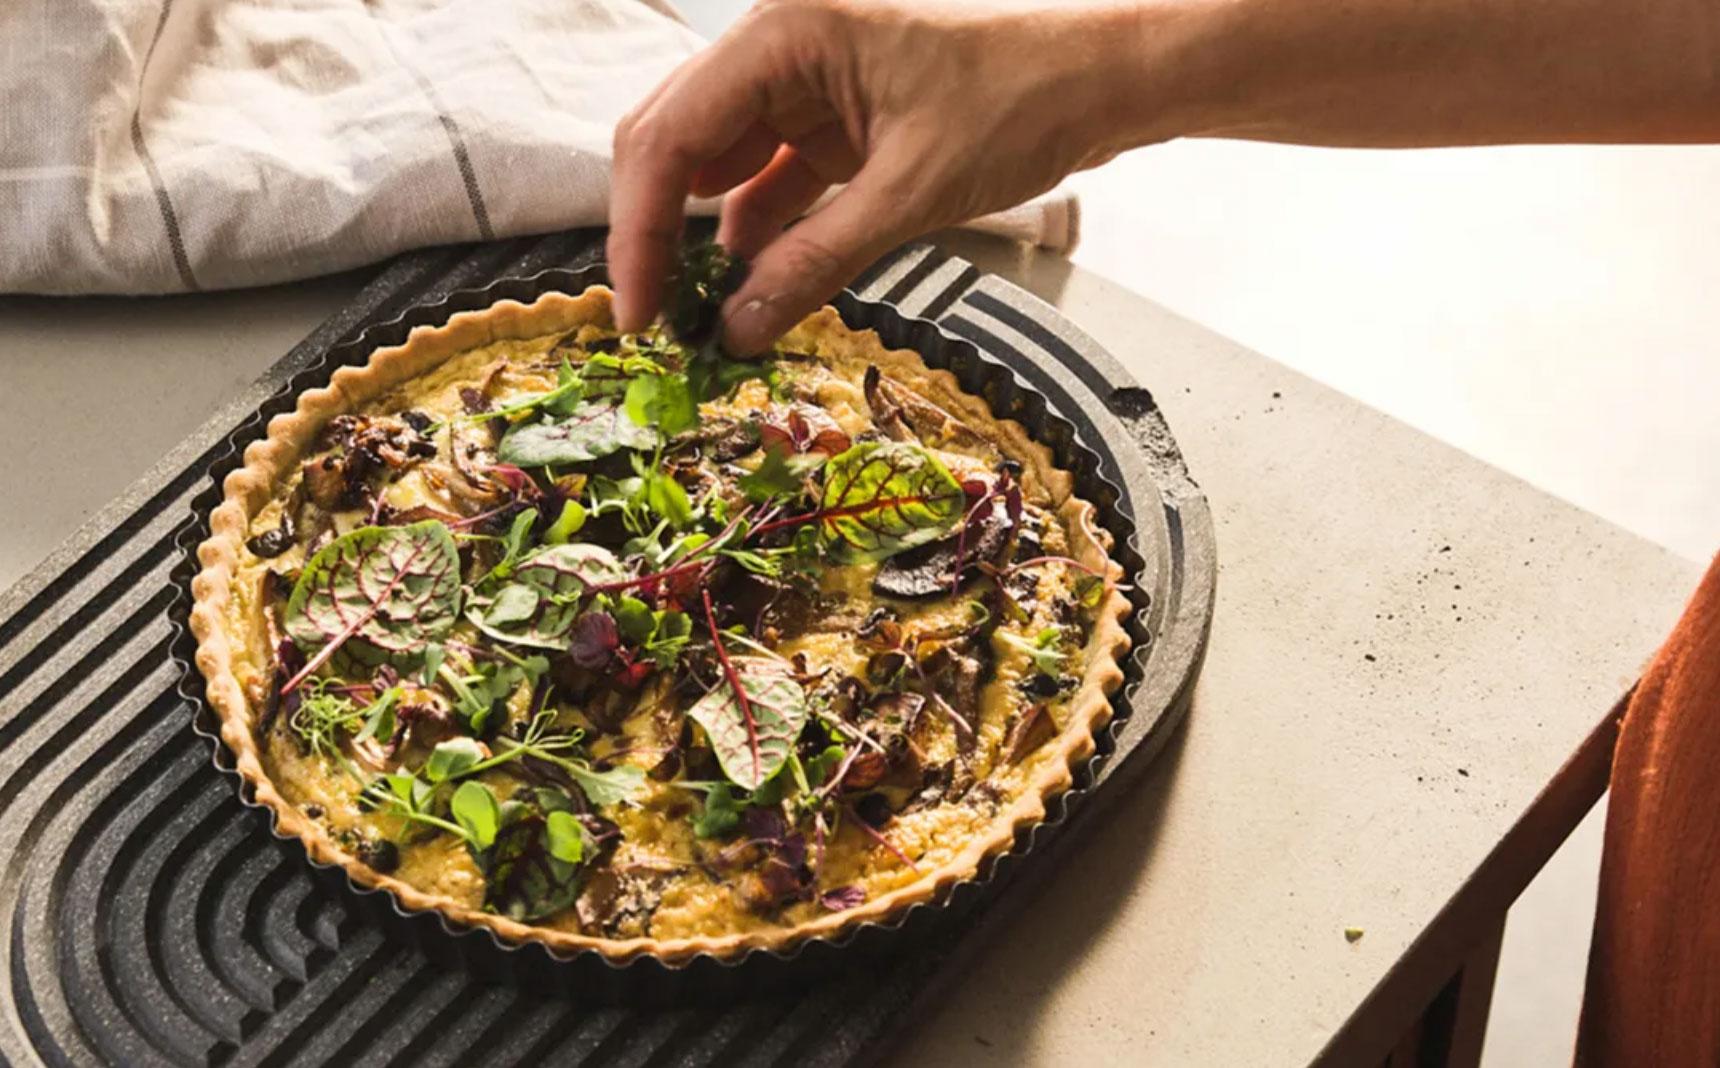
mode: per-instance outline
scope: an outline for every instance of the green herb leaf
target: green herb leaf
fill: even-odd
[[[780,498],[793,498],[805,492],[807,476],[826,461],[822,454],[792,455],[778,446],[766,450],[758,468],[740,478],[737,483],[750,501],[761,503]]]
[[[564,418],[518,424],[509,429],[498,447],[499,460],[523,466],[582,463],[601,458],[622,449],[650,450],[662,440],[656,430],[641,425],[628,416],[622,403],[616,398],[582,403]]]
[[[674,478],[663,472],[652,472],[644,476],[644,502],[651,511],[667,520],[677,531],[691,524],[693,517],[692,505],[683,487]]]
[[[435,642],[428,645],[424,650],[421,680],[425,687],[431,685],[438,674],[441,666],[446,656],[446,648],[441,642]]]
[[[748,702],[744,711],[732,686],[721,684],[696,702],[686,713],[706,730],[725,775],[734,783],[748,790],[759,788],[782,767],[807,719],[808,710],[805,692],[779,661],[757,657],[736,657],[731,660]]]
[[[710,400],[725,396],[741,383],[756,378],[771,378],[775,373],[773,365],[765,360],[735,360],[724,356],[717,345],[709,344],[698,350],[686,364],[685,374],[692,394],[697,400]]]
[[[641,648],[646,656],[662,667],[670,667],[690,638],[693,622],[688,614],[677,610],[652,610],[643,600],[630,596],[622,596],[611,605],[609,610],[623,638]]]
[[[499,641],[532,647],[562,650],[568,648],[570,632],[580,612],[580,601],[592,586],[623,581],[627,573],[610,551],[592,543],[545,546],[522,561],[514,572],[515,583],[503,589],[492,601],[476,603],[468,609],[467,618],[480,630]]]
[[[491,910],[519,921],[530,921],[571,907],[583,884],[584,866],[564,858],[573,851],[564,819],[576,819],[560,809],[546,814],[536,806],[513,799],[501,806],[499,826],[493,846],[473,854],[485,877],[485,906]],[[553,839],[549,820],[557,816],[558,831]],[[584,840],[580,840],[579,855],[585,858]]]
[[[815,788],[823,785],[834,771],[840,765],[847,755],[847,748],[838,744],[831,744],[814,756],[805,762],[805,772],[810,786]]]
[[[709,785],[705,792],[705,801],[702,811],[693,821],[694,833],[701,839],[717,837],[727,833],[738,825],[743,806],[738,804],[728,785],[720,783]]]
[[[781,575],[782,567],[778,559],[750,550],[719,550],[721,555],[733,560],[748,571],[768,577],[776,577]]]
[[[623,595],[613,603],[610,611],[623,637],[628,640],[637,644],[649,639],[655,628],[655,622],[652,611],[645,601],[629,595]]]
[[[698,407],[685,375],[670,373],[638,375],[631,380],[626,391],[624,405],[629,416],[641,427],[654,427],[668,438],[697,426],[699,422]]]
[[[665,318],[678,341],[690,346],[701,346],[712,340],[720,321],[722,303],[739,288],[747,273],[746,264],[714,241],[702,241],[684,248],[670,285]]]
[[[475,781],[469,781],[462,784],[454,793],[450,803],[451,813],[472,844],[479,851],[489,849],[496,840],[501,823],[500,807],[494,794],[489,787]]]
[[[484,734],[493,709],[506,702],[521,686],[532,687],[548,669],[548,661],[539,655],[500,662],[480,662],[472,666],[472,674],[463,677],[444,665],[440,677],[454,695],[456,712],[468,730],[475,735]]]
[[[474,738],[458,737],[439,743],[432,751],[423,770],[425,777],[433,784],[456,779],[464,775],[485,758],[484,750]]]
[[[485,622],[492,627],[500,627],[530,619],[537,609],[541,600],[541,595],[535,587],[525,583],[514,583],[502,589],[484,614]]]
[[[303,674],[312,673],[340,647],[362,663],[401,662],[421,657],[430,643],[447,633],[455,621],[459,594],[459,562],[454,539],[443,522],[432,520],[399,527],[362,527],[330,542],[306,564],[288,602],[285,617],[286,632],[307,652],[320,649]]]
[[[360,740],[371,738],[386,743],[393,738],[397,723],[394,710],[402,696],[402,688],[395,686],[385,691],[359,714],[364,717],[364,725],[356,737]]]
[[[564,765],[591,803],[599,807],[608,807],[632,800],[643,790],[646,776],[642,768],[629,764],[619,764],[606,771],[599,771],[574,765]]]
[[[543,393],[525,395],[503,405],[483,412],[463,417],[466,421],[483,421],[499,417],[507,419],[527,415],[540,408],[546,411],[566,415],[577,405],[584,393],[585,384],[581,376],[575,372],[564,356],[558,374],[558,383],[556,387]]]
[[[1036,670],[1042,674],[1057,675],[1067,655],[1058,648],[1062,635],[1062,627],[1053,625],[1042,629],[1031,639],[1006,631],[997,632],[999,637],[1008,644],[1028,653]]]
[[[351,700],[343,695],[325,692],[321,680],[313,680],[310,689],[288,721],[288,725],[311,752],[336,762],[353,777],[362,781],[362,777],[342,749],[343,737],[356,731],[365,717],[365,711],[357,708]]]
[[[578,501],[568,500],[564,504],[558,518],[547,530],[544,538],[545,544],[552,545],[566,544],[583,526],[587,517],[586,510]]]
[[[898,442],[862,442],[831,459],[826,467],[824,492],[818,517],[820,531],[828,543],[845,547],[850,556],[874,560],[942,537],[962,519],[966,498],[961,486],[942,463],[925,448]]]
[[[508,577],[513,571],[522,553],[527,549],[530,532],[539,515],[535,508],[528,508],[514,517],[508,533],[503,538],[504,556],[480,582],[486,582],[492,579]]]
[[[545,818],[545,826],[548,851],[556,859],[569,864],[578,864],[583,858],[585,851],[585,832],[577,818],[569,812],[559,810],[548,812]]]

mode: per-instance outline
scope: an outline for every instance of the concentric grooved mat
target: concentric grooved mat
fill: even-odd
[[[930,318],[1004,363],[1066,416],[1118,491],[1117,509],[1133,517],[1142,576],[1132,678],[1087,780],[1031,839],[1032,861],[998,865],[991,894],[892,954],[846,961],[826,979],[755,997],[654,1007],[593,1004],[566,990],[545,993],[476,978],[452,955],[430,955],[393,935],[347,895],[323,888],[294,848],[273,839],[260,815],[243,807],[198,735],[171,656],[176,544],[210,464],[257,404],[369,325],[493,279],[594,262],[600,236],[587,232],[412,255],[397,261],[217,420],[206,426],[121,502],[110,531],[70,546],[0,599],[0,934],[8,959],[0,974],[0,1054],[11,1064],[209,1065],[842,1064],[870,1058],[994,925],[1005,923],[1097,809],[1139,775],[1180,717],[1210,621],[1214,564],[1210,518],[1149,395],[1087,337],[1041,302],[963,262],[922,245],[889,256],[855,286],[857,300],[891,302],[905,315]]]

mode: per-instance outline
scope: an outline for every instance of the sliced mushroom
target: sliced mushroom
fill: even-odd
[[[883,377],[876,366],[868,366],[863,381],[864,392],[876,423],[890,438],[900,441],[916,437],[929,444],[980,445],[986,440],[966,424],[944,409],[904,386]]]

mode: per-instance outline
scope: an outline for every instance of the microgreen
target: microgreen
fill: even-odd
[[[1030,639],[1006,630],[1001,630],[996,633],[1006,643],[1029,654],[1033,666],[1040,673],[1054,675],[1059,671],[1067,654],[1057,648],[1062,636],[1062,627],[1053,625],[1041,629]]]
[[[939,538],[960,522],[965,506],[965,492],[941,461],[923,447],[894,442],[861,442],[830,460],[825,471],[825,483],[820,507],[812,512],[773,521],[759,527],[754,534],[816,522],[824,541],[857,559],[878,559]]]
[[[467,619],[488,636],[500,642],[559,651],[568,647],[568,636],[580,612],[581,602],[593,588],[626,580],[626,572],[611,552],[596,544],[572,543],[542,547],[519,562],[513,573],[514,583],[499,589],[493,597],[474,596],[468,599]]]
[[[544,543],[550,545],[566,544],[583,526],[587,517],[586,509],[576,500],[568,500],[563,503],[562,509],[557,519],[545,532]]]
[[[358,740],[373,739],[382,744],[387,745],[395,734],[397,723],[395,709],[403,694],[401,687],[395,686],[387,689],[361,712],[363,725],[356,736]]]
[[[343,739],[361,729],[371,709],[359,706],[347,696],[329,691],[321,679],[312,680],[303,699],[288,720],[288,725],[311,752],[337,763],[351,776],[362,781],[362,777],[342,749]]]
[[[450,529],[437,519],[399,527],[363,527],[333,540],[306,563],[288,601],[284,620],[287,632],[306,653],[316,650],[299,673],[283,685],[282,693],[289,693],[329,661],[342,648],[362,663],[400,662],[421,657],[428,644],[444,635],[454,623],[459,600],[459,561]]]
[[[506,404],[481,412],[459,417],[451,422],[480,422],[495,418],[511,419],[528,415],[540,409],[552,413],[564,415],[569,414],[585,393],[585,383],[583,377],[575,371],[564,356],[558,372],[558,385],[546,392],[522,396]]]
[[[720,323],[720,312],[723,302],[739,288],[747,273],[746,263],[713,241],[703,241],[684,247],[669,289],[669,297],[664,317],[677,340],[688,346],[701,347],[713,342]]]
[[[490,787],[474,781],[468,781],[461,784],[450,800],[450,810],[471,846],[481,853],[494,845],[501,823],[501,807]]]
[[[702,591],[707,623],[727,682],[693,703],[686,714],[705,729],[725,776],[746,789],[758,789],[780,769],[788,757],[808,715],[806,694],[781,661],[762,657],[730,658],[716,624],[708,590]]]
[[[529,547],[530,533],[539,516],[536,508],[527,508],[515,516],[506,535],[502,539],[503,557],[480,581],[479,585],[497,579],[505,579],[512,574],[522,555]]]
[[[654,428],[667,438],[696,427],[699,421],[698,406],[685,375],[671,372],[641,374],[631,379],[626,390],[624,404],[627,413],[638,426]]]
[[[533,717],[521,738],[500,738],[496,753],[488,758],[462,765],[454,777],[468,777],[527,757],[555,765],[571,776],[594,806],[606,807],[635,799],[644,788],[644,770],[631,764],[619,764],[609,770],[596,770],[586,759],[571,754],[581,745],[582,734],[577,730],[560,733],[553,732],[555,712],[546,708]]]
[[[780,447],[767,448],[759,466],[739,479],[738,484],[749,500],[762,503],[781,498],[791,499],[806,492],[807,476],[824,463],[824,457],[818,454],[802,455],[792,454]]]
[[[694,832],[698,838],[719,837],[734,829],[739,823],[743,807],[736,799],[729,785],[725,783],[711,783],[705,789],[705,803],[700,813],[693,821]]]
[[[554,419],[519,423],[510,428],[498,446],[497,455],[503,461],[524,466],[582,463],[598,459],[622,449],[651,450],[662,440],[656,430],[639,424],[629,417],[620,398],[605,398],[582,402],[567,415]]]
[[[423,769],[424,776],[432,785],[460,778],[471,773],[471,769],[485,760],[485,750],[474,738],[458,737],[439,743],[432,751]]]
[[[618,626],[621,636],[639,647],[647,657],[662,667],[671,666],[691,637],[692,621],[687,613],[671,609],[664,610],[652,609],[645,601],[623,594],[614,601],[610,611]]]
[[[508,656],[504,659],[473,663],[469,674],[461,675],[445,662],[439,669],[439,676],[454,695],[456,713],[472,734],[484,734],[496,705],[505,703],[523,685],[531,688],[548,671],[548,662],[544,657],[535,655],[522,658]]]

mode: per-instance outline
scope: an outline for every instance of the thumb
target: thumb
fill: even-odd
[[[725,341],[732,352],[744,354],[763,353],[782,334],[829,299],[870,264],[892,248],[927,229],[914,223],[911,192],[894,170],[873,166],[863,169],[830,203],[807,217],[765,247],[752,262],[746,282],[724,307]]]

